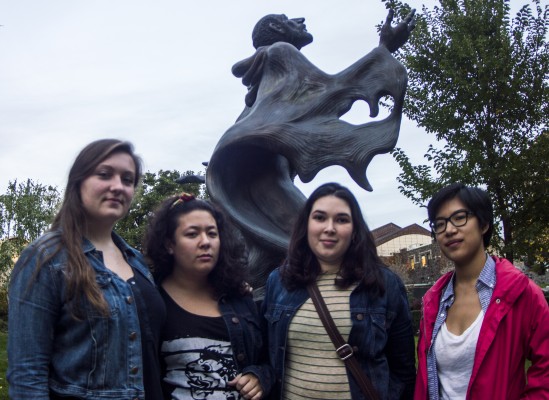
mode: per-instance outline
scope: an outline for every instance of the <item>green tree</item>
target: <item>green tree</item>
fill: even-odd
[[[29,179],[24,183],[18,183],[17,180],[9,182],[6,193],[0,196],[0,272],[4,277],[11,272],[15,259],[27,244],[38,238],[51,224],[60,201],[60,194],[56,187],[43,185]],[[1,283],[7,283],[4,278]]]
[[[547,263],[549,259],[549,206],[549,132],[546,131],[540,135],[529,149],[521,154],[521,161],[524,165],[536,163],[535,167],[527,170],[517,176],[516,191],[521,197],[517,196],[512,200],[517,203],[521,202],[522,207],[515,207],[516,212],[512,216],[512,226],[521,226],[525,229],[516,229],[514,239],[517,249],[524,258],[528,265],[533,267],[533,270],[541,274],[545,274]]]
[[[549,149],[547,144],[548,108],[548,71],[549,61],[547,37],[549,22],[549,5],[542,7],[539,0],[531,0],[511,19],[509,0],[443,0],[431,10],[424,8],[417,16],[417,25],[408,43],[398,55],[409,72],[409,86],[404,113],[436,138],[437,144],[428,146],[425,156],[428,164],[414,165],[402,149],[397,148],[392,153],[402,170],[398,179],[400,191],[418,205],[424,205],[436,190],[449,183],[457,181],[483,187],[490,193],[503,238],[503,250],[507,258],[513,260],[514,255],[537,257],[540,249],[547,254],[547,240],[549,185],[547,164]],[[401,19],[411,8],[401,1],[381,0],[395,10]],[[493,245],[500,245],[495,237]]]
[[[117,223],[115,230],[119,234],[133,247],[141,249],[144,236],[149,218],[152,214],[155,208],[166,198],[179,193],[184,192],[191,193],[200,198],[206,198],[207,196],[202,184],[196,183],[191,183],[181,184],[176,182],[180,177],[195,175],[194,171],[187,171],[182,174],[176,170],[170,171],[159,170],[157,173],[147,172],[143,175],[142,184],[135,195],[130,209],[128,215]]]

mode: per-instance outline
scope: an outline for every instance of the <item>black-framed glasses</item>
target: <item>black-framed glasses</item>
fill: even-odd
[[[473,212],[466,210],[458,210],[453,213],[447,218],[436,218],[434,221],[430,222],[430,226],[433,233],[438,234],[445,232],[447,227],[447,223],[450,222],[453,226],[457,227],[461,227],[467,224],[469,215],[474,215]]]

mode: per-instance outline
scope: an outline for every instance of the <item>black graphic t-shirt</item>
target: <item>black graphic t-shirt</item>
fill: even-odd
[[[162,335],[161,346],[161,358],[163,366],[163,380],[164,398],[172,400],[193,399],[227,399],[236,400],[242,398],[234,388],[226,384],[237,375],[236,365],[233,358],[233,353],[227,329],[222,317],[208,317],[196,315],[188,312],[175,303],[171,297],[161,288],[161,293],[166,303],[167,319]]]

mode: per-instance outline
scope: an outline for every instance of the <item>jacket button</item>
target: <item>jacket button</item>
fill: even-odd
[[[357,350],[359,350],[357,346],[353,346],[352,349],[354,354],[355,353],[359,351]]]
[[[130,373],[133,375],[137,374],[139,370],[139,368],[137,367],[133,367],[130,369]]]
[[[131,296],[127,296],[126,299],[126,303],[128,304],[132,304],[133,302],[133,297]]]
[[[240,352],[237,356],[237,360],[241,362],[245,360],[246,356],[245,358],[245,354],[241,353]]]
[[[362,321],[364,319],[364,315],[360,313],[356,315],[357,320]]]
[[[137,333],[135,332],[131,332],[129,335],[129,339],[132,341],[134,341],[137,337]]]
[[[236,317],[232,317],[231,321],[235,324],[238,324],[239,323],[239,319]]]
[[[502,301],[499,299],[500,298],[496,299],[496,303],[498,304]]]

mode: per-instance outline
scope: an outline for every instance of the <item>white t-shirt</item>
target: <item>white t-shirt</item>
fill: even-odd
[[[460,335],[455,335],[448,331],[446,321],[442,326],[437,335],[435,343],[435,349],[437,364],[437,371],[440,384],[440,398],[445,400],[448,399],[465,399],[468,386],[472,371],[476,349],[478,339],[484,316],[482,309],[474,322]]]

